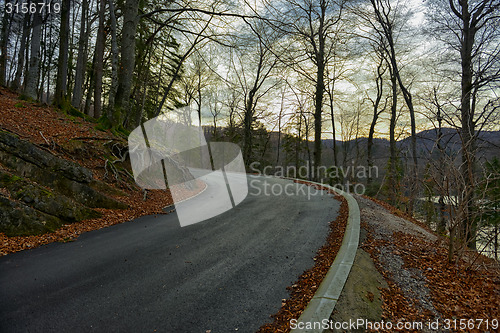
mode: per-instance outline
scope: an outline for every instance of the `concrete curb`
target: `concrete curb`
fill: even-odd
[[[300,317],[297,322],[296,328],[290,331],[294,333],[320,333],[324,331],[322,321],[329,320],[331,314],[335,307],[349,274],[354,261],[359,242],[360,226],[360,213],[357,201],[348,193],[327,185],[313,182],[310,183],[324,186],[333,190],[344,197],[347,201],[349,209],[347,225],[341,246],[333,263],[315,294]]]

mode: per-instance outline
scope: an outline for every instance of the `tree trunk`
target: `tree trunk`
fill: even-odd
[[[369,133],[367,141],[367,164],[369,169],[367,181],[367,185],[371,185],[372,179],[370,169],[374,164],[373,159],[373,144],[375,129],[379,116],[382,111],[378,111],[383,94],[383,77],[385,70],[383,70],[384,59],[381,56],[380,62],[377,67],[377,75],[376,79],[377,93],[375,100],[373,103],[373,116],[372,121],[370,125]]]
[[[316,56],[316,64],[317,68],[316,79],[315,104],[314,119],[315,138],[314,143],[314,166],[310,166],[315,169],[313,172],[313,180],[318,181],[322,177],[318,173],[322,160],[322,113],[323,99],[325,88],[324,80],[325,66],[325,55],[324,51],[325,47],[325,37],[323,33],[324,13],[320,19],[320,24],[318,32],[319,44],[318,52]],[[322,6],[322,11],[326,10]]]
[[[476,245],[473,217],[474,202],[474,190],[475,186],[474,171],[475,158],[474,153],[474,132],[473,111],[471,107],[472,77],[472,55],[475,36],[475,28],[470,26],[471,19],[468,6],[468,1],[462,1],[462,21],[461,70],[462,74],[461,83],[461,128],[462,150],[462,174],[464,181],[464,201],[466,208],[465,216],[463,217],[460,231],[464,241],[468,241],[469,247],[475,249]]]
[[[59,51],[57,71],[56,84],[54,98],[54,104],[58,106],[62,106],[63,100],[66,98],[67,92],[68,64],[69,33],[70,13],[70,0],[62,0],[61,17],[61,21],[59,35]]]
[[[278,131],[277,146],[277,150],[276,161],[275,165],[279,165],[280,154],[281,142],[281,133],[282,135],[281,127],[284,105],[284,99],[285,95],[284,91],[281,91],[281,100],[280,109],[278,117]]]
[[[92,100],[92,95],[93,91],[92,87],[94,86],[94,70],[90,69],[88,72],[87,79],[87,85],[86,83],[87,91],[85,102],[84,113],[87,115],[93,116],[93,110],[91,114],[90,109],[90,108]],[[94,68],[95,64],[95,52],[92,59],[92,64],[91,68]]]
[[[112,70],[111,75],[111,85],[109,95],[108,112],[107,117],[112,121],[114,106],[115,108],[115,98],[118,85],[118,63],[119,61],[118,56],[119,49],[118,51],[117,34],[117,25],[114,5],[113,0],[109,0],[110,18],[111,42],[111,66]]]
[[[21,80],[24,68],[25,62],[25,56],[27,48],[26,46],[28,41],[30,29],[30,14],[26,13],[24,16],[23,28],[20,47],[19,51],[16,73],[13,81],[11,87],[15,91],[19,91],[21,87]],[[29,7],[29,0],[28,5]]]
[[[99,0],[99,22],[97,35],[96,42],[95,53],[94,76],[95,83],[94,90],[94,118],[98,119],[101,115],[102,107],[102,87],[104,50],[105,44],[104,27],[106,0]]]
[[[138,15],[139,0],[126,0],[123,10],[123,23],[121,49],[121,60],[120,69],[118,75],[118,85],[115,100],[115,111],[112,117],[114,126],[121,126],[121,120],[125,110],[129,110],[130,96],[131,89],[135,64],[135,51],[136,47],[135,38],[139,16]]]
[[[81,109],[81,104],[84,90],[83,88],[85,77],[87,59],[88,37],[89,37],[88,33],[89,27],[87,27],[88,0],[82,0],[82,8],[80,30],[78,48],[78,55],[76,67],[75,79],[75,83],[73,91],[72,102],[72,106],[78,109]]]
[[[41,31],[42,19],[39,6],[37,4],[37,9],[33,16],[33,25],[31,42],[30,51],[29,66],[28,70],[26,74],[25,85],[23,95],[31,99],[36,100],[37,98],[37,85],[39,77],[40,48],[41,36]]]
[[[332,140],[333,140],[332,144],[333,158],[334,166],[338,166],[338,161],[336,139],[335,118],[333,102],[333,98],[335,81],[335,76],[332,80],[332,86],[327,91],[329,97],[330,111],[331,122],[332,130]]]
[[[445,187],[445,173],[444,152],[444,148],[442,145],[442,140],[443,136],[442,129],[442,122],[441,107],[437,104],[437,116],[438,126],[437,147],[439,151],[439,172],[441,185],[441,189],[438,201],[440,212],[440,218],[437,229],[438,233],[444,235],[446,232],[446,225],[445,212],[446,208],[443,195]],[[435,95],[436,105],[438,101]]]
[[[146,72],[146,76],[143,81],[143,86],[142,99],[141,104],[137,106],[137,110],[135,119],[133,125],[135,127],[139,126],[141,123],[142,118],[144,113],[144,110],[146,99],[148,92],[148,88],[150,75],[150,71],[148,70]],[[149,52],[148,60],[146,65],[148,69],[149,69],[151,65],[151,60],[153,52]]]
[[[397,115],[397,80],[393,72],[392,68],[390,68],[391,79],[392,97],[391,114],[389,130],[390,140],[390,153],[388,183],[389,200],[393,205],[396,203],[397,183],[398,182],[396,172],[397,156],[397,152],[395,136],[395,131]]]
[[[248,167],[252,162],[251,160],[252,156],[252,134],[253,120],[254,100],[254,96],[256,92],[254,89],[251,89],[248,96],[245,107],[244,122],[244,162]]]
[[[2,27],[0,39],[0,86],[6,86],[7,53],[7,49],[9,36],[10,25],[8,24],[12,14],[8,14],[7,11],[4,11],[2,22]],[[10,0],[6,0],[5,7]]]

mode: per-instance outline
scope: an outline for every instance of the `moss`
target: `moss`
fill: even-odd
[[[34,100],[30,97],[24,94],[22,94],[17,98],[20,100],[31,102],[34,102]]]
[[[43,213],[25,205],[10,201],[5,198],[0,198],[0,218],[0,232],[4,232],[8,236],[21,236],[36,235],[54,231],[64,223],[59,218]]]
[[[69,99],[65,98],[59,104],[53,105],[56,107],[60,109],[61,111],[69,116],[71,120],[75,121],[75,118],[71,118],[74,117],[84,119],[87,121],[91,122],[95,122],[97,121],[93,118],[83,113],[71,105],[71,103]]]
[[[27,107],[24,103],[20,102],[19,102],[15,104],[14,103],[14,107],[21,108],[25,108]]]
[[[47,197],[50,198],[54,197],[54,193],[53,193],[50,191],[43,188],[39,188],[42,190],[40,192]]]
[[[98,119],[98,123],[95,127],[96,130],[102,131],[104,132],[112,128],[112,125],[110,121],[105,114]]]
[[[115,135],[120,137],[124,137],[126,138],[129,136],[130,132],[121,125],[119,125],[111,128],[111,132]]]
[[[6,173],[2,173],[0,177],[0,182],[6,184],[10,184],[21,181],[24,179],[15,175],[10,175]]]

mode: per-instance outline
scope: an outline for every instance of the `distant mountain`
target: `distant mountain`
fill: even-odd
[[[485,157],[489,159],[495,156],[500,156],[500,131],[483,131],[478,135],[477,146],[480,157]],[[417,133],[417,153],[421,159],[437,149],[437,143],[438,133],[437,129],[430,129]],[[459,152],[461,148],[461,139],[459,134],[456,129],[448,128],[442,128],[442,139],[441,144],[447,152]],[[350,151],[355,148],[356,143],[360,146],[362,151],[366,151],[367,141],[366,137],[356,139],[344,142],[336,140],[337,147],[341,148],[345,145],[348,145],[343,150]],[[384,138],[374,138],[374,151],[375,159],[380,158],[380,152],[389,152],[389,140]],[[410,151],[411,138],[407,137],[397,142],[398,149],[402,151]],[[331,149],[333,146],[333,139],[325,139],[323,142],[324,146]]]
[[[361,162],[366,161],[367,137],[361,137],[361,138],[345,141],[336,140],[337,150],[337,160],[342,166],[355,160]],[[485,158],[489,160],[496,156],[500,156],[500,131],[482,131],[477,139],[478,158]],[[437,129],[429,129],[417,133],[417,154],[419,159],[424,163],[427,158],[432,155],[438,156],[437,143],[438,133]],[[442,146],[448,154],[453,155],[460,153],[461,145],[461,139],[459,134],[456,129],[450,128],[443,128]],[[384,138],[374,138],[373,155],[374,162],[381,167],[386,165],[390,153],[389,149],[390,145],[389,140]],[[279,132],[270,132],[265,147],[269,162],[274,164],[278,155],[278,144]],[[322,142],[324,147],[322,155],[322,159],[326,165],[333,163],[333,139],[324,139]],[[396,144],[401,156],[410,156],[411,138],[407,137],[396,142]],[[287,155],[283,150],[284,136],[282,133],[279,156],[279,163],[286,164],[285,159]],[[213,128],[207,125],[205,132],[207,136],[207,140],[210,142]],[[304,150],[300,155],[301,160],[305,161],[309,158],[309,154]],[[314,149],[313,142],[309,142],[311,157]]]

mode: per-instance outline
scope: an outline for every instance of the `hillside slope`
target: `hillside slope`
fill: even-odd
[[[114,135],[109,131],[98,130],[99,124],[85,119],[77,113],[72,116],[48,106],[20,100],[16,94],[0,88],[0,255],[57,241],[66,241],[74,239],[83,232],[97,229],[132,219],[143,215],[161,213],[163,208],[173,203],[169,191],[143,191],[134,184],[128,159],[126,139]],[[186,196],[192,195],[196,190],[186,192]]]

